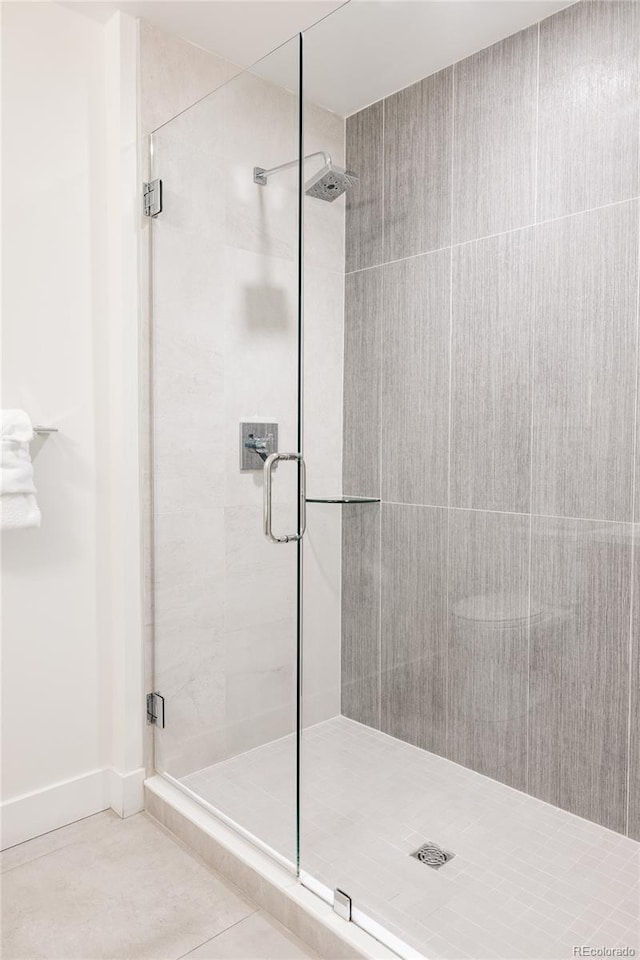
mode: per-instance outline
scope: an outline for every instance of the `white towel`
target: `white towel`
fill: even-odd
[[[20,410],[5,410],[0,412],[0,529],[13,529],[40,526],[41,516],[35,496],[36,490],[33,480],[33,471],[28,444],[33,438],[33,431],[31,423],[26,413]]]

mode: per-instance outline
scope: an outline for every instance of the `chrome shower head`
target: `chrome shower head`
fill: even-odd
[[[331,203],[359,180],[357,174],[334,165],[330,155],[324,151],[318,151],[303,158],[305,162],[316,157],[322,157],[324,161],[323,167],[305,185],[305,194]],[[266,186],[270,177],[274,175],[297,166],[299,160],[293,160],[268,169],[260,167],[253,167],[253,181],[260,186]]]
[[[357,182],[359,178],[355,173],[333,165],[330,159],[305,185],[305,195],[330,202],[336,199]]]

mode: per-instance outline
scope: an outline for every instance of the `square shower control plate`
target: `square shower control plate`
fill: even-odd
[[[240,422],[240,471],[255,470],[263,470],[264,460],[252,445],[256,444],[266,456],[278,451],[278,423],[269,422]]]

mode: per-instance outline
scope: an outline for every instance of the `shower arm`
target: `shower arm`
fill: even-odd
[[[258,167],[254,167],[254,182],[263,186],[267,184],[268,177],[272,175],[293,167],[297,165],[299,161],[297,159],[268,169]],[[303,163],[315,157],[323,157],[325,165],[331,165],[332,161],[330,155],[324,151],[318,151],[303,157]]]

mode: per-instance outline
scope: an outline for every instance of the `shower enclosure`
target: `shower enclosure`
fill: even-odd
[[[162,179],[163,207],[152,228],[152,363],[154,688],[164,699],[164,722],[155,727],[155,768],[298,875],[301,881],[405,957],[570,957],[574,946],[637,947],[640,818],[639,653],[640,431],[638,427],[640,8],[634,1],[510,4],[496,26],[490,4],[349,3],[154,132],[151,177]]]

